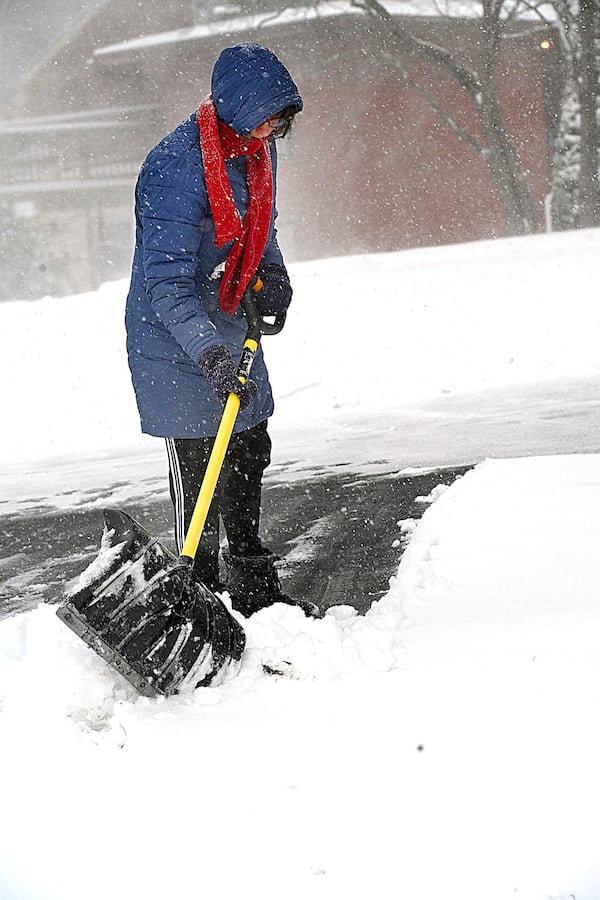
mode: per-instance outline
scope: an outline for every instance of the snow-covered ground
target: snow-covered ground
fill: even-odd
[[[336,471],[395,471],[402,466],[472,463],[489,456],[600,450],[598,406],[600,382],[600,307],[595,301],[600,275],[600,232],[592,231],[444,247],[304,263],[293,266],[295,298],[283,333],[263,339],[276,394],[276,414],[272,421],[274,461],[269,477],[287,479],[329,467]],[[66,298],[0,304],[0,369],[5,387],[1,402],[7,437],[0,448],[0,514],[43,504],[61,507],[87,502],[88,492],[119,482],[118,493],[103,500],[120,503],[165,483],[166,455],[161,441],[141,435],[124,350],[123,311],[127,282],[106,283],[98,292]]]
[[[264,341],[277,391],[274,478],[292,478],[332,466],[352,471],[400,472],[411,466],[483,461],[446,491],[438,490],[419,524],[399,521],[390,543],[402,532],[409,542],[388,594],[363,617],[340,606],[316,622],[287,607],[262,611],[246,623],[248,647],[240,674],[227,684],[160,701],[140,698],[62,625],[47,605],[0,622],[0,899],[5,900],[136,900],[172,897],[349,898],[595,900],[600,896],[599,822],[600,692],[600,454],[600,312],[595,296],[600,274],[600,233],[593,231],[295,265],[296,298],[284,334]],[[12,423],[0,455],[3,512],[82,503],[105,478],[122,502],[164,479],[163,449],[139,437],[122,346],[123,281],[86,296],[0,305],[4,421]],[[263,663],[291,664],[286,676],[265,675]]]

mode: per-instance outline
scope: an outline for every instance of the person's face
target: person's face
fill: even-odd
[[[250,132],[252,138],[264,139],[269,137],[275,127],[269,123],[273,120],[269,119],[264,122],[256,128]]]
[[[280,128],[286,124],[286,117],[281,114],[276,115],[271,117],[250,132],[251,137],[261,139],[268,138],[275,129]]]

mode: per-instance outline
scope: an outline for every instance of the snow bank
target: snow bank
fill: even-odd
[[[595,547],[600,530],[600,455],[487,461],[440,493],[416,526],[389,593],[361,618],[346,606],[318,621],[306,620],[299,611],[281,606],[261,612],[247,622],[248,648],[240,675],[222,686],[164,700],[141,699],[56,619],[53,610],[45,606],[0,623],[0,722],[3,765],[0,777],[0,897],[10,900],[123,900],[218,894],[264,898],[394,898],[462,900],[567,900],[596,900],[600,893],[597,759],[600,753],[600,608],[597,603],[600,565]]]

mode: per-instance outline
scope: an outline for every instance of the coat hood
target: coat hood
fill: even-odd
[[[290,106],[295,107],[298,112],[303,109],[303,102],[297,87],[287,69],[271,51],[257,44],[245,42],[223,50],[216,62],[213,70],[211,85],[212,96],[219,118],[238,133],[250,132],[271,116]]]

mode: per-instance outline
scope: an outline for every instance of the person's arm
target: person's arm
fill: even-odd
[[[191,165],[189,160],[173,156],[163,156],[147,162],[141,174],[138,189],[138,207],[143,229],[143,263],[147,292],[154,311],[188,356],[196,361],[207,348],[222,341],[198,297],[195,280],[200,245],[205,231],[202,226],[210,216],[208,200],[200,169],[198,153],[198,166]]]

